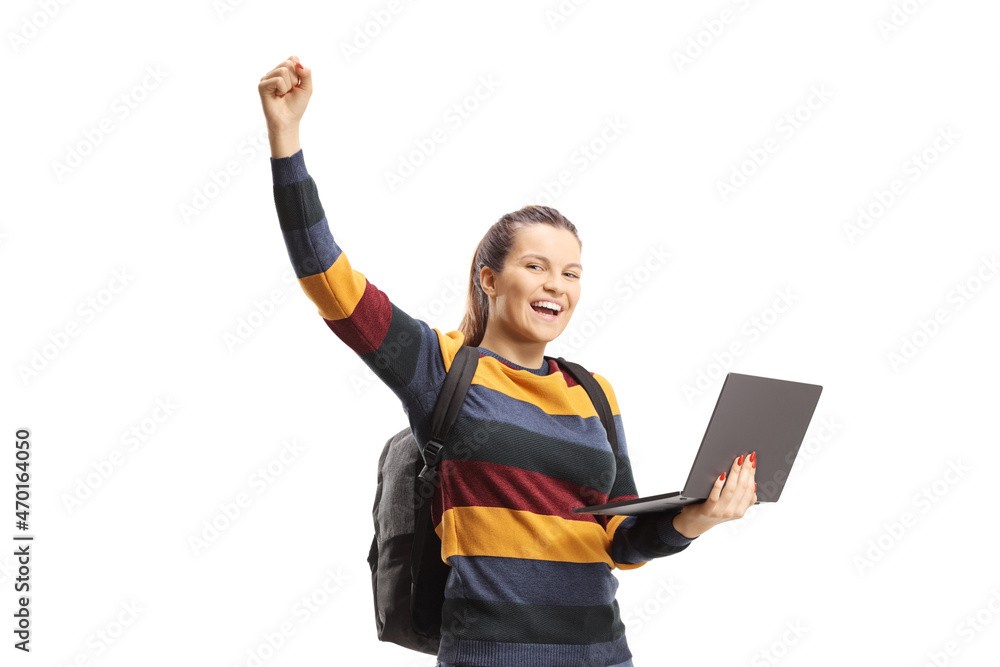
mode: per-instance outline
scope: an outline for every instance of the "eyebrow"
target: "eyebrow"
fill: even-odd
[[[528,253],[523,255],[519,259],[519,261],[529,257],[533,257],[541,260],[547,263],[551,262],[549,259],[539,254],[535,253]],[[581,264],[573,262],[573,263],[567,264],[565,268],[576,267],[582,271],[583,268]]]

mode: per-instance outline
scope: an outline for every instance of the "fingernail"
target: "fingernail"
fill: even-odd
[[[749,457],[751,461],[755,461],[755,456],[756,452],[754,450]]]
[[[724,482],[726,474],[724,471],[720,476],[719,480]]]
[[[305,69],[303,65],[302,64],[297,62],[296,65],[297,67],[301,69]]]
[[[756,465],[756,460],[752,461],[752,469],[755,469]]]
[[[743,455],[739,455],[741,456],[737,459],[737,465],[740,466],[742,465],[743,459],[744,458]]]
[[[755,482],[755,486],[754,490],[756,493],[757,488],[757,484]]]

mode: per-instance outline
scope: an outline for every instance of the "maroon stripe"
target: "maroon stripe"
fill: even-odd
[[[443,511],[437,498],[434,506],[434,514],[438,517],[449,508],[465,506],[500,507],[533,512],[537,514],[559,516],[566,519],[598,522],[594,515],[571,513],[570,509],[587,504],[601,504],[606,502],[607,496],[585,487],[538,473],[506,465],[478,461],[449,459],[441,462],[440,469],[442,488],[446,501]]]
[[[568,372],[558,365],[558,362],[554,362],[562,375],[565,382],[568,387],[576,386],[578,384],[574,379]]]
[[[556,368],[561,372],[566,383],[568,388],[569,387],[577,386],[578,383],[575,380],[569,373],[559,366],[557,361],[553,360],[552,359],[551,363],[556,365]],[[592,377],[595,372],[589,372]]]
[[[349,317],[338,320],[324,320],[330,329],[356,353],[360,355],[368,354],[378,349],[388,332],[392,316],[392,306],[386,294],[366,279],[366,288],[360,300]]]

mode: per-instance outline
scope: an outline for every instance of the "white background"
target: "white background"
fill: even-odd
[[[388,437],[407,424],[398,400],[325,325],[291,275],[274,208],[266,132],[256,84],[292,53],[313,69],[315,90],[302,125],[302,146],[334,233],[355,266],[406,311],[447,332],[461,321],[472,251],[492,221],[528,203],[550,203],[578,226],[583,243],[583,296],[568,330],[546,352],[579,361],[615,385],[641,495],[682,487],[727,370],[820,384],[824,391],[782,499],[708,531],[685,552],[619,574],[619,601],[636,665],[982,665],[999,649],[1000,575],[996,574],[995,487],[999,304],[996,178],[1000,6],[990,2],[582,2],[401,2],[301,2],[54,3],[5,2],[3,216],[0,223],[4,374],[3,380],[2,627],[4,664],[159,665],[270,665],[432,665],[435,659],[376,641],[368,564],[377,455]],[[31,428],[31,654],[14,650],[13,433]],[[293,442],[301,451],[267,485],[254,476]],[[251,500],[214,538],[205,528],[243,493]],[[411,159],[421,164],[393,188],[385,177]],[[285,623],[294,631],[275,652],[264,641]],[[416,152],[437,127],[447,138],[428,155]],[[544,195],[563,169],[570,178],[560,193]],[[450,122],[455,104],[469,109],[461,123]],[[324,601],[305,617],[300,599]],[[684,395],[704,373],[701,395]],[[598,317],[607,298],[616,312]]]

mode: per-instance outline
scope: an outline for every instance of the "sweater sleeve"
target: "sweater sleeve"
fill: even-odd
[[[673,527],[672,519],[681,512],[681,508],[634,516],[611,515],[607,521],[606,528],[611,544],[611,558],[620,569],[634,569],[655,558],[676,554],[686,549],[697,538],[689,538],[681,534]],[[607,394],[612,407],[619,445],[615,476],[607,502],[635,499],[639,497],[633,477],[621,415],[613,389],[606,379],[594,374]]]
[[[390,301],[386,294],[352,266],[346,254],[334,239],[314,180],[307,171],[301,149],[292,156],[270,159],[275,207],[286,249],[300,287],[316,307],[324,323],[338,338],[349,346],[374,373],[400,400],[421,451],[429,438],[429,417],[451,362],[463,341],[462,334],[456,331],[444,335],[422,320],[413,318]]]

